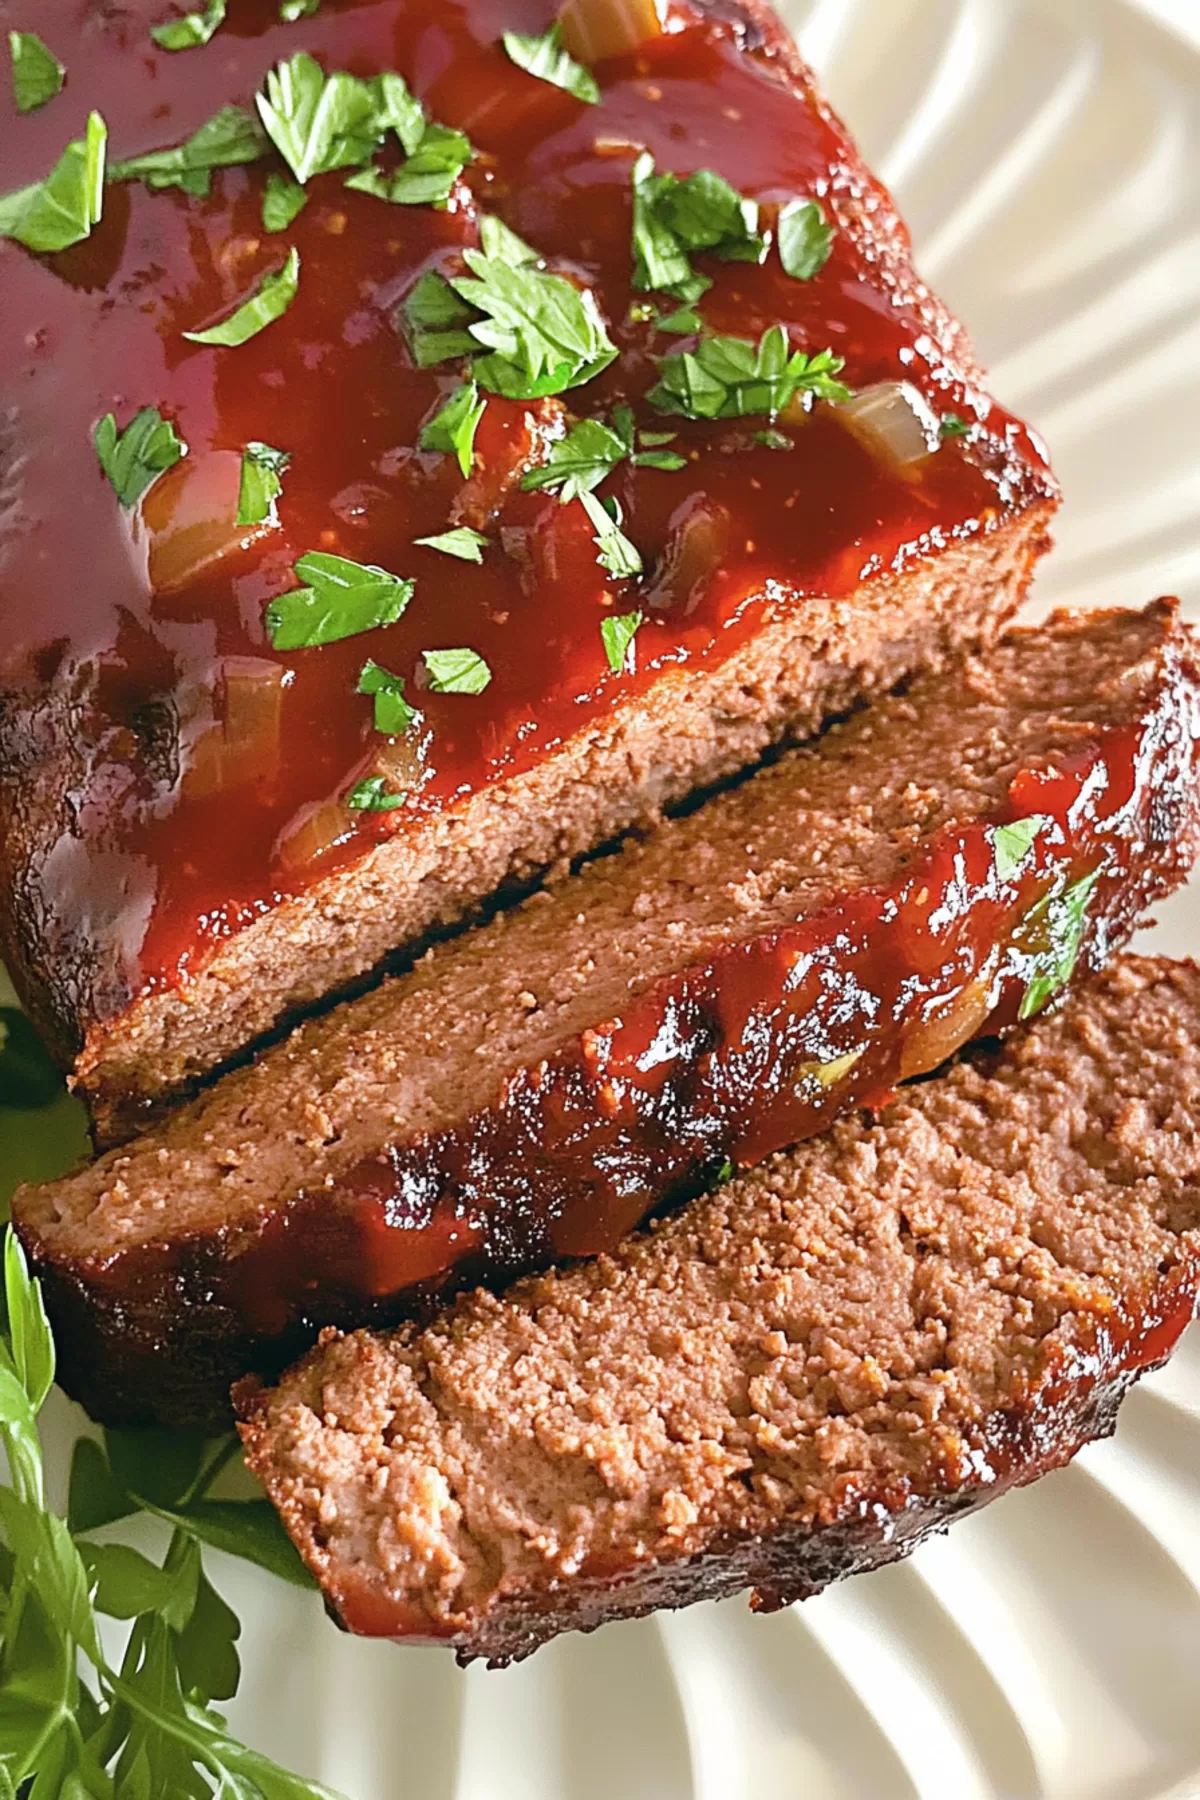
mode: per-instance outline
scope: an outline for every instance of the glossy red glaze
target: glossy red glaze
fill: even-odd
[[[479,205],[495,209],[560,267],[593,285],[623,356],[600,380],[565,397],[589,415],[622,398],[641,404],[659,354],[679,345],[628,323],[631,146],[647,146],[666,170],[712,167],[763,202],[838,190],[878,195],[842,134],[763,59],[738,52],[734,28],[677,5],[669,36],[599,70],[604,102],[589,108],[515,68],[498,44],[503,28],[543,30],[553,13],[546,0],[328,0],[314,19],[281,26],[275,0],[244,0],[207,47],[173,55],[155,50],[147,33],[163,7],[42,0],[36,25],[69,69],[65,93],[25,119],[0,92],[0,187],[42,176],[94,106],[108,119],[112,160],[181,141],[226,102],[250,105],[271,64],[302,48],[359,74],[397,67],[440,120],[467,128],[481,153],[447,210],[391,206],[345,189],[340,174],[315,179],[307,208],[285,234],[264,236],[258,207],[271,161],[215,175],[209,200],[127,184],[107,189],[104,220],[88,242],[50,258],[0,242],[0,474],[0,688],[73,693],[84,768],[72,854],[52,857],[30,877],[66,934],[86,942],[98,894],[124,893],[120,933],[141,991],[180,982],[218,941],[374,843],[539,758],[673,661],[724,659],[770,608],[832,593],[1003,521],[1041,457],[1025,431],[947,369],[915,307],[896,303],[845,230],[815,281],[791,281],[778,265],[712,264],[716,285],[702,308],[713,327],[745,333],[785,321],[797,346],[840,352],[851,384],[906,377],[943,409],[979,416],[989,435],[969,453],[954,443],[905,473],[872,456],[826,408],[802,425],[788,454],[753,444],[753,425],[680,425],[686,472],[625,471],[612,480],[653,583],[683,520],[699,505],[726,508],[731,523],[725,565],[651,616],[638,638],[637,675],[612,675],[599,638],[602,617],[640,604],[638,584],[608,581],[579,508],[502,489],[527,409],[493,399],[480,436],[476,485],[497,502],[496,544],[478,569],[412,544],[445,528],[463,499],[455,461],[413,447],[458,371],[416,371],[391,317],[423,268],[448,266],[476,237]],[[403,809],[376,817],[330,811],[379,748],[356,674],[369,655],[413,682],[423,648],[477,648],[495,675],[485,694],[421,697],[432,738],[422,783]],[[265,604],[293,584],[294,559],[319,547],[417,578],[416,598],[396,626],[321,649],[276,655],[264,637]],[[230,457],[255,438],[292,452],[278,524],[177,583],[150,541],[176,506],[229,506]],[[223,786],[187,777],[195,741],[221,712],[229,659],[253,657],[285,670],[279,751],[230,761]],[[133,517],[122,512],[91,448],[94,423],[153,403],[174,421],[190,452]],[[226,313],[284,260],[289,243],[302,255],[299,296],[286,317],[237,350],[193,345],[181,335]],[[166,715],[181,747],[164,761],[144,749]],[[304,829],[324,805],[318,836],[332,846],[306,861]],[[28,23],[1,0],[0,24]]]

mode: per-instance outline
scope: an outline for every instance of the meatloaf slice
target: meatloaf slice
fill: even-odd
[[[646,39],[598,62],[596,105],[532,75],[502,47],[511,26],[542,33],[555,19],[553,0],[324,6],[284,41],[265,7],[196,58],[132,47],[126,9],[39,0],[46,36],[67,65],[87,66],[89,103],[105,114],[113,167],[188,142],[211,118],[255,114],[274,59],[303,54],[324,70],[402,76],[432,122],[471,139],[448,203],[391,209],[339,167],[312,177],[286,238],[262,231],[263,190],[286,166],[267,141],[244,169],[191,170],[203,186],[117,179],[92,235],[68,252],[70,276],[15,243],[0,242],[5,325],[0,341],[0,946],[26,1003],[92,1108],[98,1142],[116,1142],[261,1035],[364,978],[392,951],[460,920],[495,891],[596,846],[916,670],[993,640],[1046,547],[1058,490],[1037,440],[990,398],[962,329],[916,276],[905,229],[771,11],[758,0],[682,0],[624,9]],[[522,385],[464,361],[460,331],[413,335],[417,294],[471,314],[445,286],[501,225],[526,238],[539,269],[587,289],[604,354]],[[687,288],[706,287],[692,341],[657,329],[679,301],[634,269],[635,170],[644,154],[667,185],[704,172],[694,241],[711,244],[712,211],[744,197],[731,257],[699,251]],[[661,361],[730,335],[803,353],[818,369],[778,421],[779,381],[738,383],[720,417],[660,389]],[[317,557],[416,583],[351,635],[298,647],[268,622]],[[599,497],[618,503],[642,573],[603,561],[583,503],[522,486],[574,422],[618,445]],[[152,408],[188,451],[135,501],[114,492],[93,446],[108,414],[122,431]],[[194,339],[276,273],[288,246],[304,271],[287,314],[237,347]],[[40,180],[64,149],[63,113],[49,108],[4,123],[7,187]],[[250,528],[239,524],[239,451],[258,442],[290,457],[280,496]],[[472,367],[480,371],[484,418],[450,453],[433,425]],[[794,201],[814,238],[793,274],[779,253],[778,205]],[[481,658],[457,679],[427,659],[451,650]],[[840,406],[827,363],[859,395],[867,411]],[[369,665],[390,684],[388,705],[362,689]],[[396,732],[398,681],[420,721]],[[622,417],[639,436],[626,457],[608,425]],[[465,563],[436,546],[468,529]],[[633,647],[604,632],[640,618]]]
[[[279,1368],[325,1325],[391,1322],[434,1293],[611,1247],[660,1203],[697,1192],[729,1156],[746,1165],[821,1129],[839,1109],[882,1103],[898,1081],[933,1069],[964,1041],[1040,1010],[1079,966],[1097,965],[1190,865],[1197,840],[1200,672],[1173,603],[1142,611],[1060,617],[865,711],[705,806],[428,956],[416,969],[303,1028],[148,1135],[62,1182],[17,1194],[13,1216],[48,1293],[66,1385],[100,1418],[202,1420],[219,1412],[236,1375]]]
[[[335,1331],[273,1390],[240,1393],[245,1451],[337,1615],[353,1632],[453,1643],[461,1658],[518,1659],[558,1633],[753,1588],[755,1606],[771,1610],[909,1552],[926,1533],[1069,1460],[1085,1441],[1112,1432],[1119,1403],[1137,1376],[1165,1359],[1194,1310],[1200,1279],[1200,969],[1124,957],[1052,1018],[908,1091],[874,1124],[861,1117],[736,1179],[603,1258],[519,1283],[504,1299],[473,1293],[421,1329],[340,1337]]]

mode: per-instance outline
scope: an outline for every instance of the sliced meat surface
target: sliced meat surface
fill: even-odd
[[[753,1588],[757,1607],[773,1609],[910,1551],[925,1533],[1066,1462],[1084,1442],[1112,1430],[1119,1401],[1139,1374],[1164,1360],[1194,1311],[1200,1274],[1200,972],[1194,964],[1121,958],[1052,1017],[908,1090],[877,1120],[846,1118],[825,1136],[737,1178],[606,1257],[519,1283],[504,1299],[473,1293],[423,1328],[327,1337],[275,1390],[241,1393],[245,1451],[340,1620],[356,1633],[448,1642],[464,1658],[521,1658],[558,1633]]]
[[[324,1326],[391,1322],[455,1288],[610,1248],[657,1207],[699,1191],[728,1159],[747,1165],[820,1130],[842,1109],[883,1104],[898,1082],[934,1069],[963,1042],[1041,1011],[1079,970],[1097,966],[1192,863],[1197,838],[1200,673],[1173,604],[1058,619],[878,703],[731,791],[430,955],[412,971],[306,1027],[184,1108],[161,1128],[64,1181],[17,1194],[13,1215],[52,1305],[65,1384],[99,1417],[197,1422],[219,1416],[233,1378],[280,1368]]]

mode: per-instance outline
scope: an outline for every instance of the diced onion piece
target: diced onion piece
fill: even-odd
[[[320,857],[354,834],[356,830],[355,816],[339,797],[309,806],[299,812],[276,841],[273,858],[286,873],[294,873],[305,869]]]
[[[694,500],[669,539],[644,602],[646,607],[660,611],[670,610],[687,615],[699,604],[713,578],[723,567],[728,557],[732,536],[732,518],[726,507],[704,498]]]
[[[908,382],[884,382],[860,391],[851,400],[836,406],[836,415],[874,450],[901,467],[922,461],[937,451],[940,441],[940,420],[918,389]]]
[[[570,55],[584,64],[591,64],[606,58],[634,52],[648,42],[664,34],[664,0],[566,0],[559,14],[563,44]]]
[[[382,742],[375,751],[370,773],[384,775],[391,790],[398,792],[406,791],[419,786],[424,768],[424,749],[429,734],[416,727],[402,736]]]
[[[271,518],[251,527],[236,524],[241,476],[241,455],[233,451],[221,451],[183,459],[153,483],[142,504],[141,525],[147,536],[149,576],[152,587],[159,593],[181,589],[214,563],[277,527]]]
[[[979,1032],[994,1007],[993,984],[994,970],[990,962],[988,967],[957,995],[953,1001],[933,1018],[917,1023],[906,1031],[902,1053],[900,1074],[903,1080],[928,1072],[938,1067]]]
[[[223,660],[213,701],[218,718],[194,740],[184,780],[185,791],[193,797],[242,786],[251,781],[268,783],[280,768],[282,711],[287,670],[262,658],[230,657]]]

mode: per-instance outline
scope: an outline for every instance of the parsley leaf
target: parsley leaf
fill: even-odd
[[[178,187],[201,198],[209,193],[212,169],[256,162],[268,149],[268,140],[256,118],[241,107],[231,105],[224,107],[196,131],[184,144],[148,152],[110,166],[109,180],[139,179],[152,189]]]
[[[754,434],[754,442],[775,452],[785,452],[791,450],[795,447],[794,440],[785,433],[774,429],[760,430]]]
[[[250,525],[262,522],[274,516],[274,504],[282,491],[282,476],[291,461],[290,455],[262,442],[250,441],[243,452],[240,479],[239,500],[236,521],[237,525]]]
[[[690,304],[711,286],[711,280],[691,269],[691,253],[705,250],[723,259],[762,262],[767,254],[767,240],[758,230],[758,204],[742,196],[716,172],[703,169],[683,178],[670,173],[656,174],[653,156],[644,151],[633,165],[633,216],[634,288],[666,292]]]
[[[419,440],[419,448],[456,455],[462,475],[467,478],[472,470],[475,437],[487,405],[487,398],[480,398],[477,383],[469,379],[461,385],[422,429]]]
[[[416,366],[424,368],[449,360],[473,354],[479,347],[465,328],[475,315],[470,307],[456,295],[446,279],[435,270],[427,270],[419,279],[401,307],[397,324],[405,332]]]
[[[960,416],[954,413],[943,414],[940,424],[940,437],[942,441],[967,436],[973,428]]]
[[[1053,821],[1045,815],[1032,815],[995,828],[993,839],[994,862],[998,879],[1002,882],[1011,882],[1018,875],[1035,840]]]
[[[644,616],[640,611],[627,614],[606,617],[601,621],[600,630],[603,644],[610,668],[614,673],[633,672],[636,664],[635,643],[636,633],[644,622]]]
[[[140,410],[123,431],[119,431],[113,413],[106,414],[94,430],[94,444],[101,467],[114,489],[121,505],[128,510],[133,507],[158,477],[187,455],[187,447],[179,438],[173,424],[163,418],[155,407],[149,406]]]
[[[187,340],[200,344],[233,347],[240,346],[284,314],[294,299],[298,288],[300,261],[298,252],[293,246],[282,269],[264,276],[256,293],[224,320],[202,331],[182,333]]]
[[[595,78],[590,70],[572,58],[563,46],[561,24],[556,20],[543,35],[539,36],[506,31],[503,36],[504,48],[512,61],[528,73],[567,92],[582,103],[594,104],[600,101],[600,90]]]
[[[1098,869],[1072,883],[1063,892],[1050,894],[1033,908],[1022,923],[1022,937],[1035,943],[1031,972],[1019,1012],[1020,1021],[1025,1021],[1039,1014],[1072,978],[1081,951],[1090,902],[1100,873]]]
[[[591,492],[586,490],[580,494],[580,500],[595,530],[599,564],[615,578],[622,579],[640,575],[643,565],[641,554],[621,529],[621,512],[616,500],[610,502],[613,512]]]
[[[37,33],[12,30],[9,34],[14,96],[18,111],[28,113],[42,106],[61,91],[65,74],[64,68]]]
[[[489,542],[487,536],[467,527],[459,527],[437,535],[416,539],[415,543],[471,563],[482,564],[483,552]]]
[[[346,795],[346,804],[351,810],[376,812],[394,810],[405,804],[407,793],[390,791],[386,777],[381,774],[359,780]]]
[[[816,200],[797,200],[790,201],[781,208],[776,225],[780,258],[787,275],[800,280],[810,280],[823,268],[831,253],[834,233],[827,222],[822,208]]]
[[[42,181],[0,197],[0,237],[12,238],[35,252],[57,252],[87,238],[102,214],[107,128],[102,117],[94,111],[89,115],[85,138],[69,144],[48,176]]]
[[[280,19],[284,22],[296,22],[302,18],[316,15],[320,5],[320,0],[280,0]]]
[[[483,224],[483,249],[468,249],[463,254],[471,275],[451,280],[453,290],[483,317],[470,324],[470,334],[488,353],[476,360],[474,373],[482,385],[509,398],[528,399],[555,393],[589,380],[610,365],[617,355],[591,290],[581,290],[564,277],[548,273],[531,260],[515,262],[514,245],[531,258],[534,254],[501,223],[488,217]]]
[[[307,585],[278,596],[266,608],[266,625],[274,650],[292,650],[330,643],[396,622],[411,600],[415,583],[372,565],[365,565],[325,552],[308,552],[295,563],[295,575]]]
[[[255,97],[262,124],[302,185],[318,173],[368,163],[390,130],[395,132],[409,158],[419,151],[429,130],[446,130],[427,126],[423,110],[398,73],[388,71],[366,80],[338,70],[327,76],[312,55],[301,51],[268,73],[264,92]]]
[[[361,669],[356,692],[374,697],[374,729],[384,735],[397,736],[405,734],[421,716],[404,698],[404,679],[369,659]]]
[[[428,685],[431,692],[477,694],[485,690],[492,678],[490,668],[479,653],[469,648],[452,648],[443,650],[428,650],[423,653],[423,659],[428,675]]]
[[[62,1081],[39,1036],[25,1015],[14,1008],[0,1006],[0,1106],[24,1110],[39,1110],[54,1103],[62,1094]]]
[[[308,196],[303,186],[277,171],[272,171],[268,178],[262,201],[262,222],[265,230],[274,233],[286,230],[307,203]]]
[[[178,51],[205,44],[209,41],[224,22],[226,14],[226,0],[209,0],[202,11],[190,13],[180,18],[151,28],[151,37],[160,47],[169,51]]]
[[[848,399],[851,391],[835,378],[845,363],[829,349],[812,354],[790,350],[786,330],[778,324],[767,329],[757,346],[747,339],[715,335],[703,338],[693,351],[677,351],[659,361],[660,379],[647,397],[658,410],[695,419],[730,418],[763,414],[772,420],[802,391],[833,402]]]
[[[622,461],[629,459],[636,465],[671,471],[686,467],[686,457],[657,446],[670,442],[674,433],[641,433],[642,450],[635,450],[633,416],[628,406],[615,408],[611,427],[596,419],[583,419],[572,425],[565,438],[550,444],[546,463],[525,473],[521,486],[527,491],[559,488],[563,505],[596,488]]]
[[[365,192],[394,204],[443,205],[450,197],[457,179],[474,154],[470,141],[462,132],[436,123],[427,124],[415,149],[397,171],[389,174],[371,166],[345,181],[348,188]]]

